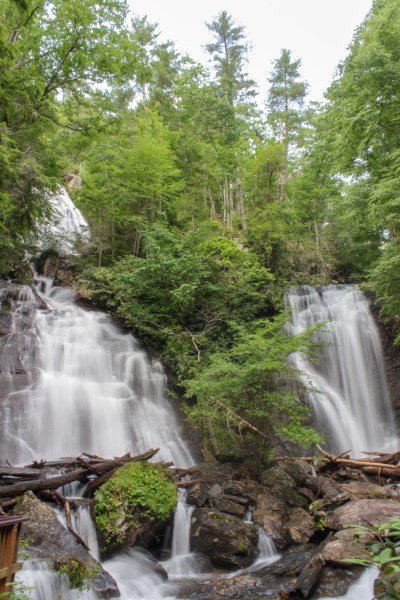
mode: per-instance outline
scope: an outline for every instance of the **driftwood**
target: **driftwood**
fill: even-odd
[[[321,454],[311,457],[279,457],[275,460],[294,461],[300,460],[321,466],[333,465],[359,470],[367,474],[388,478],[392,477],[396,478],[400,478],[400,451],[389,454],[385,453],[371,452],[362,452],[371,458],[349,458],[348,451],[336,456],[324,450],[318,446]]]
[[[84,455],[59,461],[34,463],[26,468],[18,469],[2,467],[3,476],[0,472],[0,498],[7,498],[30,491],[37,493],[56,489],[71,482],[78,481],[92,485],[96,480],[90,481],[93,475],[103,479],[96,487],[108,479],[114,470],[126,463],[147,460],[154,456],[159,449],[151,449],[144,453],[133,457],[129,454],[109,460]],[[53,476],[55,468],[67,471],[61,475]],[[13,476],[10,476],[10,470],[14,471]],[[31,477],[25,473],[32,473]],[[87,460],[82,457],[87,456]]]
[[[303,598],[308,598],[319,578],[319,575],[325,564],[325,561],[322,555],[322,551],[324,547],[331,539],[333,534],[331,532],[322,543],[320,543],[313,555],[301,572],[293,586],[286,594],[286,598],[291,598],[300,591]]]

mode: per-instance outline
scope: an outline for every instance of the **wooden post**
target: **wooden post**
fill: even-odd
[[[10,585],[14,580],[15,573],[22,568],[21,564],[17,563],[18,548],[20,531],[22,522],[26,520],[24,517],[5,516],[0,518],[0,593],[11,593],[12,589]]]

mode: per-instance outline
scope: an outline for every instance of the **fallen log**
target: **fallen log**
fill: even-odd
[[[23,481],[14,484],[4,485],[0,487],[0,497],[7,497],[22,494],[28,491],[37,492],[45,490],[57,489],[57,488],[72,482],[80,480],[87,476],[87,470],[83,469],[78,469],[59,476],[44,479]]]
[[[0,466],[0,477],[21,477],[25,478],[25,477],[34,479],[40,477],[41,475],[40,471],[37,470],[39,469],[20,467],[21,468],[14,467],[10,467]]]
[[[322,555],[322,551],[324,547],[331,539],[333,534],[331,532],[319,545],[311,558],[301,572],[293,586],[287,593],[287,597],[292,599],[293,595],[297,596],[297,592],[301,592],[302,598],[308,598],[318,580],[319,575],[325,564],[325,561]]]
[[[311,457],[278,457],[274,460],[293,461],[303,461],[316,465],[325,466],[332,463],[339,466],[348,467],[352,469],[357,469],[367,474],[375,475],[379,477],[400,477],[400,465],[398,464],[400,456],[400,452],[389,454],[369,452],[363,452],[372,458],[349,458],[348,451],[336,456],[324,450],[318,446],[318,448],[322,454]]]
[[[90,475],[101,473],[102,474],[108,474],[105,480],[110,476],[112,471],[126,463],[147,460],[155,455],[159,449],[150,449],[144,453],[133,457],[129,454],[122,457],[110,460],[103,460],[101,463],[96,461],[96,466],[91,466],[90,462],[85,462],[85,467],[76,468],[68,472],[61,475],[47,477],[43,477],[48,471],[41,469],[42,478],[28,479],[24,479],[15,483],[6,483],[1,480],[0,491],[0,497],[9,497],[21,494],[30,491],[37,493],[46,490],[54,490],[73,481],[82,481],[84,484],[88,479]],[[77,459],[72,460],[77,461]]]

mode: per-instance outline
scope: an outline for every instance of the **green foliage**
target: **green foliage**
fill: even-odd
[[[371,559],[347,559],[346,563],[367,566],[373,566],[380,570],[380,574],[378,580],[378,586],[384,589],[376,597],[377,600],[400,600],[400,558],[399,554],[400,542],[400,520],[395,518],[388,522],[381,524],[375,524],[370,527],[355,525],[349,526],[356,530],[355,537],[358,539],[363,535],[367,534],[370,539],[366,545],[371,555]]]
[[[58,561],[55,566],[56,571],[61,574],[65,574],[68,578],[71,589],[77,589],[81,591],[88,589],[87,581],[95,578],[100,571],[99,565],[95,563],[86,563],[72,558],[65,561]]]
[[[211,354],[207,363],[201,367],[191,380],[187,382],[187,396],[196,396],[197,404],[188,411],[197,423],[209,420],[223,423],[227,418],[227,411],[220,408],[230,409],[257,428],[269,440],[276,436],[298,442],[304,447],[310,447],[320,440],[316,432],[307,426],[308,410],[288,387],[288,380],[293,371],[288,362],[289,355],[295,351],[306,351],[310,349],[309,334],[295,337],[288,337],[284,331],[285,313],[278,318],[254,322],[248,329],[231,323],[231,335],[234,341],[231,347]],[[233,422],[233,428],[238,427],[238,422]]]
[[[8,584],[9,588],[6,592],[0,592],[0,600],[31,600],[32,597],[29,592],[35,589],[32,587],[26,586],[19,581]]]
[[[331,172],[340,177],[347,176],[342,197],[331,213],[330,239],[334,240],[338,270],[346,277],[367,278],[370,286],[384,302],[383,315],[397,327],[398,311],[397,259],[400,206],[398,192],[400,181],[399,125],[400,43],[397,32],[400,20],[400,6],[396,0],[383,0],[375,2],[371,11],[356,33],[348,56],[340,66],[339,75],[330,88],[327,95],[329,101],[320,121],[324,128],[321,132],[327,143],[331,164]]]
[[[125,26],[126,4],[124,0],[109,0],[95,5],[88,0],[77,3],[73,0],[47,0],[43,2],[3,0],[0,10],[0,69],[2,76],[0,83],[0,217],[1,249],[0,272],[5,276],[14,275],[15,267],[28,248],[27,238],[34,235],[40,222],[49,218],[50,210],[47,194],[57,188],[64,175],[60,149],[70,131],[83,135],[88,125],[74,122],[75,115],[70,109],[85,103],[90,94],[96,95],[92,85],[120,76],[135,65],[135,44],[130,44]],[[67,98],[63,103],[61,93]]]
[[[175,484],[170,481],[166,469],[160,465],[143,462],[138,462],[125,465],[117,470],[108,481],[95,492],[95,518],[97,527],[104,535],[107,546],[114,538],[123,543],[123,534],[120,530],[122,521],[126,521],[130,525],[138,524],[145,521],[167,521],[175,509],[177,500],[177,490]]]
[[[384,244],[379,257],[369,274],[371,284],[377,292],[377,299],[382,303],[381,314],[388,324],[394,325],[397,332],[395,343],[400,345],[400,279],[399,275],[400,271],[400,240],[397,238]]]

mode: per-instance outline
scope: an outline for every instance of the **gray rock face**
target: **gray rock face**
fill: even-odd
[[[254,559],[256,555],[258,539],[258,533],[256,527],[231,515],[217,512],[210,509],[200,508],[193,511],[191,530],[191,550],[201,553],[209,557],[215,566],[226,568],[242,568],[248,566]]]
[[[337,565],[341,565],[345,560],[350,558],[365,559],[370,559],[370,553],[365,549],[365,544],[373,538],[370,536],[364,535],[357,540],[352,529],[338,531],[322,550],[322,554],[325,561]]]
[[[263,472],[260,478],[263,485],[268,488],[273,495],[289,505],[294,506],[306,506],[308,503],[306,499],[296,491],[297,481],[302,484],[308,474],[304,471],[300,471],[294,463],[288,466],[288,464],[278,463],[271,468]]]
[[[72,560],[83,566],[87,566],[93,570],[94,576],[84,581],[88,587],[92,589],[103,599],[116,598],[120,596],[116,582],[91,555],[88,551],[60,522],[51,508],[37,499],[32,493],[27,492],[20,503],[15,508],[12,514],[27,517],[27,521],[22,525],[22,538],[26,543],[24,549],[27,558],[31,559],[36,558],[48,562],[50,566],[56,570],[64,565],[68,567]]]
[[[352,501],[337,509],[328,513],[326,517],[327,526],[331,529],[336,530],[340,530],[349,525],[355,524],[368,525],[383,523],[391,518],[398,518],[400,513],[400,502],[391,499],[387,500],[360,499],[362,500]]]
[[[206,484],[203,482],[199,482],[192,486],[189,490],[186,497],[186,502],[189,504],[199,508],[200,507],[204,506],[207,500],[208,496],[208,490]]]
[[[290,509],[289,514],[289,518],[286,526],[289,532],[291,539],[294,543],[302,544],[307,543],[316,532],[316,525],[314,520],[303,508],[298,507]]]
[[[253,514],[254,522],[262,527],[268,535],[272,538],[278,549],[283,549],[287,547],[290,541],[290,534],[286,525],[288,518],[288,507],[284,502],[274,496],[269,492],[258,495],[257,504]]]

